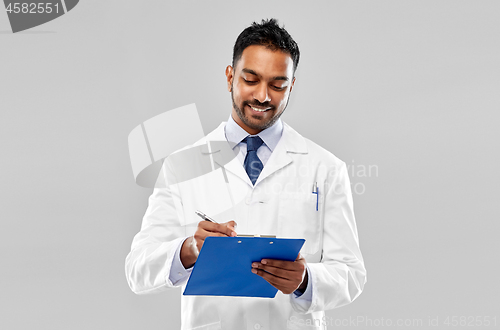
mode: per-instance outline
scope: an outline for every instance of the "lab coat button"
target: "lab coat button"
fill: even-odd
[[[261,325],[258,323],[254,325],[254,329],[258,330],[261,329]]]

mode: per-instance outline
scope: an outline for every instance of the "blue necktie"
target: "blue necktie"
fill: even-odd
[[[257,150],[263,143],[262,139],[258,136],[251,137],[249,136],[243,140],[247,145],[247,153],[244,162],[244,166],[247,173],[254,186],[263,168],[263,164],[257,155]]]

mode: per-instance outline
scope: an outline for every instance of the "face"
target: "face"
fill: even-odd
[[[232,116],[235,121],[250,134],[254,135],[274,124],[285,110],[295,79],[293,75],[293,62],[290,55],[279,50],[272,51],[262,46],[253,45],[244,49],[242,55],[235,68],[228,66],[226,70],[228,89],[231,93],[233,105]]]

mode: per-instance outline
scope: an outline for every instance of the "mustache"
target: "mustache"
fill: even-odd
[[[252,102],[248,101],[244,101],[243,106],[248,105],[252,106],[265,108],[269,108],[272,110],[276,109],[275,108],[275,106],[268,102],[261,103],[258,101],[254,101]]]

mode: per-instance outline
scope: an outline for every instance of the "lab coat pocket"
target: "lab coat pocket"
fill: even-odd
[[[315,254],[320,249],[321,233],[321,218],[322,202],[317,198],[316,194],[308,193],[298,193],[296,194],[282,194],[280,197],[279,230],[278,237],[289,238],[304,238],[306,241],[300,252],[306,254]]]

